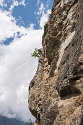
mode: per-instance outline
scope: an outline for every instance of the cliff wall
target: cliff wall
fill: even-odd
[[[44,52],[43,63],[42,65],[39,61],[38,68],[36,74],[30,83],[29,90],[29,99],[28,97],[29,103],[29,108],[32,114],[36,117],[36,121],[35,125],[83,125],[83,1],[81,0],[54,0],[54,4],[53,5],[51,14],[48,22],[45,24],[43,37],[42,40],[42,44]]]

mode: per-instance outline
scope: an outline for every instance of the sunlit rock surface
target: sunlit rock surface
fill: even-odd
[[[43,64],[39,63],[37,71],[29,86],[29,99],[28,97],[29,103],[29,108],[32,114],[36,117],[36,121],[35,125],[83,125],[83,1],[81,0],[54,0],[54,4],[53,5],[51,14],[49,18],[49,21],[45,24],[43,37],[42,40],[42,44],[44,52],[44,62]]]

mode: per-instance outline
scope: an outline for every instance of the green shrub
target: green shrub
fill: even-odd
[[[30,55],[35,58],[36,57],[40,57],[41,53],[40,49],[35,48],[34,52]]]

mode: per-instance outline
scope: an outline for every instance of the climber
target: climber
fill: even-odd
[[[41,49],[38,49],[39,54],[40,52],[39,59],[38,61],[42,64],[44,64],[44,53],[43,48],[39,48]]]
[[[31,56],[35,58],[36,57],[38,57],[38,62],[41,62],[39,63],[44,64],[44,53],[43,48],[37,49],[36,47],[34,51],[31,55]]]

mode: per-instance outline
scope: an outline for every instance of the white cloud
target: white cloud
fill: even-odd
[[[48,2],[47,0],[47,5],[45,5],[41,2],[38,0],[37,4],[38,8],[38,12],[36,13],[35,11],[36,16],[37,14],[37,19],[39,23],[41,29],[42,28],[43,29],[46,22],[48,21],[49,15],[51,12],[50,8],[49,10],[48,7]]]
[[[41,3],[39,9],[38,13],[37,14],[39,15],[43,13],[44,13],[45,8],[43,3]]]
[[[11,114],[23,120],[27,121],[28,118],[32,118],[32,117],[29,112],[27,102],[28,88],[30,81],[34,75],[36,70],[37,64],[37,60],[31,57],[31,54],[36,47],[39,48],[41,47],[41,38],[43,31],[41,30],[35,30],[31,31],[28,31],[27,35],[26,36],[22,36],[21,38],[14,41],[8,46],[0,45],[0,51],[1,49],[0,56],[0,84],[1,88],[0,99],[0,108],[1,106],[0,114],[2,114],[9,117],[10,116],[9,111],[9,109]]]
[[[0,0],[0,5],[2,5],[4,1],[5,0]]]
[[[16,25],[16,22],[14,17],[12,17],[12,16],[9,12],[5,11],[3,12],[1,9],[0,11],[0,18],[1,16],[0,22],[1,26],[0,24],[0,40],[1,42],[7,38],[14,37],[16,37],[16,33],[19,32],[21,33],[19,34],[26,34],[27,29],[21,26],[20,27]],[[28,31],[30,29],[29,27]]]
[[[40,3],[40,0],[37,1],[37,7]]]
[[[45,14],[45,12],[43,12],[41,17],[40,20],[40,26],[42,29],[47,21],[48,21],[50,12],[51,12],[51,10],[47,10]]]
[[[14,7],[21,5],[26,6],[25,1],[26,0],[17,1],[19,0],[10,0],[12,1],[8,0],[7,1],[5,0],[0,0],[0,3],[1,7],[7,7],[10,2],[10,5],[9,10],[12,14],[12,9],[13,11]]]
[[[17,6],[21,5],[26,6],[25,1],[26,0],[21,0],[19,3],[18,0],[12,0],[13,3],[12,4],[9,9],[11,13],[12,11],[13,10],[15,6]]]
[[[0,6],[2,7],[6,7],[8,5],[3,1],[5,0],[0,0]]]
[[[17,1],[13,1],[13,3],[10,7],[9,9],[11,12],[14,8],[14,7],[19,5],[19,2]]]
[[[26,6],[25,1],[26,0],[23,0],[19,3],[22,5]]]

